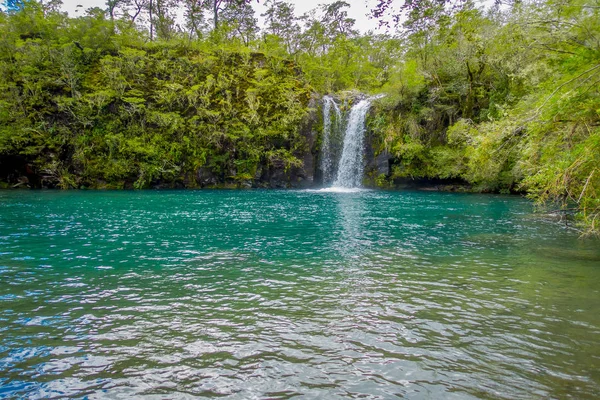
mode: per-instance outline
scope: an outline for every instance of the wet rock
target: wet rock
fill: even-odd
[[[392,157],[386,150],[375,157],[373,164],[378,175],[382,175],[389,176],[391,172],[390,164],[391,164]]]
[[[317,172],[318,147],[318,134],[316,127],[319,120],[320,105],[320,98],[314,97],[309,102],[310,112],[300,130],[301,135],[306,139],[306,146],[303,152],[295,155],[302,160],[302,167],[291,169],[288,178],[288,186],[296,188],[306,188],[314,186],[315,182],[315,176]]]
[[[239,183],[239,188],[244,189],[249,189],[253,187],[253,184],[251,180],[244,180]]]
[[[30,187],[29,179],[25,176],[22,176],[17,179],[17,183],[12,186],[13,188],[17,188]]]
[[[200,187],[217,185],[219,182],[217,175],[212,172],[209,168],[205,167],[200,167],[196,173],[196,180]]]

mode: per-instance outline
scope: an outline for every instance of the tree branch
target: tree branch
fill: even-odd
[[[568,84],[580,78],[590,72],[596,69],[600,68],[600,64],[598,64],[593,67],[585,71],[579,75],[569,80],[558,86],[542,104],[536,110],[535,114],[538,114],[541,110],[554,95],[562,88]]]

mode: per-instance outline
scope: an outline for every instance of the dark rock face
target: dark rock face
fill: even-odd
[[[394,160],[392,155],[385,150],[377,153],[376,148],[380,147],[374,133],[367,128],[365,135],[364,149],[365,159],[365,184],[368,186],[376,186],[375,180],[382,175],[386,178],[390,177],[392,171],[391,166]]]
[[[315,171],[315,164],[316,158],[312,151],[305,153],[302,159],[303,163],[303,167],[297,170],[292,171],[292,185],[298,185],[294,187],[305,188],[310,187],[314,185]]]
[[[309,114],[304,125],[301,129],[301,134],[305,137],[306,143],[306,147],[304,153],[298,156],[302,161],[303,164],[301,168],[293,168],[290,175],[290,183],[292,187],[303,188],[308,188],[314,186],[315,182],[315,176],[317,168],[318,152],[317,145],[318,133],[316,127],[318,121],[319,99],[313,97],[309,103],[309,107],[312,111]]]
[[[33,170],[32,166],[28,164],[27,159],[24,157],[18,156],[4,155],[0,157],[0,182],[6,182],[6,187],[21,188],[34,188],[39,187],[40,180]]]
[[[218,185],[219,181],[217,175],[212,172],[208,167],[202,167],[197,170],[196,175],[196,180],[198,184],[202,187]]]
[[[389,176],[391,173],[391,167],[392,157],[386,150],[375,157],[373,164],[378,175],[382,175]]]
[[[255,184],[256,187],[281,188],[287,188],[289,183],[289,177],[285,169],[285,163],[280,160],[276,160],[272,162],[270,167],[264,169],[259,179]]]

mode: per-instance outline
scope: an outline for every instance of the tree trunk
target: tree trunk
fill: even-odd
[[[217,0],[213,0],[213,5],[214,23],[214,30],[216,31],[218,28],[218,11],[219,1]]]
[[[154,26],[153,25],[153,1],[151,0],[149,2],[149,10],[150,28],[150,40],[153,41],[154,32],[153,31]]]

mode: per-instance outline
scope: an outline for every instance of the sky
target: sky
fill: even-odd
[[[377,32],[378,25],[378,21],[368,18],[367,13],[378,2],[375,0],[344,0],[351,5],[349,12],[349,17],[356,19],[355,27],[363,33],[372,30]],[[94,7],[105,8],[105,0],[63,0],[63,10],[68,12],[72,17],[84,14],[86,9]],[[320,4],[330,4],[336,0],[287,0],[295,6],[295,14],[299,16],[310,10],[315,8]],[[257,18],[261,19],[260,14],[265,11],[264,1],[256,2],[254,0],[252,4],[255,10]],[[80,5],[83,7],[76,7]]]

